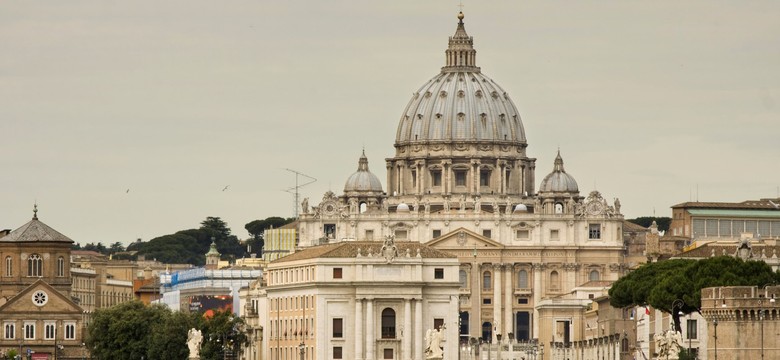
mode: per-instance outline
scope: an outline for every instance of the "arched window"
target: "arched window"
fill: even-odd
[[[491,282],[491,274],[489,271],[485,271],[483,274],[483,289],[486,290],[490,290],[492,285]]]
[[[563,212],[563,205],[560,203],[555,203],[554,210],[555,214],[562,214]]]
[[[621,352],[625,353],[629,352],[629,342],[628,338],[623,338],[621,341]]]
[[[463,288],[467,288],[468,286],[468,275],[466,271],[461,269],[459,272],[459,277],[460,287]]]
[[[57,275],[58,277],[62,277],[65,276],[65,262],[63,257],[61,256],[59,256],[57,262]]]
[[[589,274],[589,281],[599,281],[600,279],[600,275],[598,270],[591,270]]]
[[[38,277],[42,276],[42,258],[37,254],[33,254],[28,257],[28,276],[33,277]]]
[[[492,338],[492,324],[489,322],[484,322],[482,325],[482,336],[483,342],[487,342],[487,343],[491,342]]]
[[[385,308],[381,314],[381,339],[394,339],[396,336],[396,318],[395,311],[390,308]]]
[[[528,283],[528,274],[526,270],[520,270],[517,275],[518,279],[518,288],[523,289],[529,288]]]
[[[367,206],[366,202],[361,202],[359,207],[359,211],[361,214],[365,212],[367,210]]]
[[[560,288],[560,284],[559,275],[557,271],[552,271],[550,274],[550,281],[549,279],[550,285],[550,289],[558,290]]]
[[[7,256],[5,260],[6,273],[7,274],[5,275],[9,277],[13,275],[12,267],[13,265],[12,257],[11,256]]]

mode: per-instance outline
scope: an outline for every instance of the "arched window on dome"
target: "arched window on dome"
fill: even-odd
[[[562,214],[563,212],[563,204],[561,203],[555,203],[554,210],[556,215],[557,214]]]
[[[490,271],[487,271],[483,272],[483,290],[489,291],[490,290],[491,290],[492,283],[491,279],[491,275]]]
[[[359,208],[359,212],[362,213],[364,213],[367,209],[367,203],[365,202],[360,202]]]
[[[42,258],[37,254],[33,254],[28,257],[28,275],[26,276],[33,277],[38,277],[42,276]]]
[[[559,273],[556,271],[552,271],[550,274],[549,282],[549,286],[551,290],[556,290],[556,291],[560,289],[560,284]]]

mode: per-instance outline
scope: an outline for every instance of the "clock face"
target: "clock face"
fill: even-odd
[[[333,215],[336,211],[336,205],[332,202],[327,202],[325,205],[324,203],[323,212],[326,215]]]
[[[41,290],[36,290],[32,295],[32,301],[35,305],[40,307],[45,305],[48,301],[48,295],[45,291]]]
[[[587,206],[587,210],[589,214],[594,215],[598,215],[602,210],[602,205],[599,203],[594,201],[594,202],[589,203]]]

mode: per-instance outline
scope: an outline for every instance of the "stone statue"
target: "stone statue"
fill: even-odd
[[[443,200],[443,205],[445,214],[450,212],[450,204],[449,199],[445,197]]]
[[[200,352],[200,346],[203,338],[202,333],[199,329],[191,328],[188,332],[188,337],[187,344],[189,351],[189,359],[200,359],[199,350]]]
[[[505,211],[506,215],[511,215],[513,211],[512,207],[512,203],[510,199],[508,197],[506,200],[506,204]]]
[[[435,330],[431,329],[428,329],[425,336],[426,349],[425,350],[426,356],[426,360],[432,360],[443,359],[443,350],[441,346],[441,343],[443,339],[443,330],[444,329],[440,328]]]
[[[498,202],[494,199],[492,203],[491,202],[492,212],[497,215],[500,211],[499,207]]]
[[[620,202],[619,198],[615,198],[614,205],[614,209],[616,214],[620,214],[621,203]]]
[[[474,213],[480,213],[481,209],[481,197],[477,196],[475,199],[474,209]]]
[[[682,335],[674,330],[674,324],[672,321],[671,328],[662,333],[659,333],[654,336],[654,340],[656,343],[656,347],[659,357],[665,359],[678,359],[680,350],[683,345]]]
[[[460,202],[459,207],[460,212],[464,212],[466,208],[466,196],[464,195],[460,198]]]
[[[358,203],[357,199],[353,198],[352,197],[349,201],[349,212],[353,214],[359,213],[358,212]]]
[[[426,198],[423,203],[424,209],[425,214],[429,214],[430,212],[430,201]]]
[[[394,236],[390,235],[385,237],[384,243],[379,252],[385,257],[387,263],[393,262],[394,258],[398,256],[398,250],[394,242]]]
[[[302,212],[303,214],[307,214],[309,210],[309,200],[307,196],[306,198],[304,198],[301,204],[302,206]]]
[[[414,213],[418,213],[420,204],[418,203],[420,202],[416,199],[415,198],[412,204],[413,212]]]

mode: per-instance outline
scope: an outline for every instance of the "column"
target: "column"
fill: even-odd
[[[402,337],[402,347],[400,355],[405,360],[412,360],[412,344],[411,340],[412,338],[411,301],[410,299],[404,299],[404,323]]]
[[[502,307],[500,274],[501,274],[502,264],[494,264],[493,269],[493,325],[494,329],[493,334],[493,343],[496,343],[497,339],[496,334],[502,331],[502,322],[501,313]],[[502,333],[503,336],[507,335]]]
[[[510,332],[514,333],[513,326],[513,291],[512,276],[513,268],[512,264],[507,264],[505,267],[505,280],[504,291],[505,295],[504,308],[504,330],[503,334],[508,340],[508,335]]]
[[[525,165],[521,163],[520,168],[519,185],[520,185],[519,189],[520,195],[524,195],[527,190],[526,191],[525,182],[526,176],[525,169]]]
[[[362,299],[356,299],[355,304],[355,356],[356,360],[364,360],[363,347],[363,342],[365,339],[363,332],[363,322]]]
[[[388,195],[392,195],[393,192],[395,187],[394,188],[393,179],[393,175],[392,168],[393,170],[392,161],[387,161],[386,164],[387,181],[386,186]]]
[[[541,319],[539,317],[539,313],[536,309],[539,304],[541,300],[542,290],[542,277],[543,265],[539,263],[532,264],[532,267],[534,280],[533,295],[534,302],[533,323],[533,337],[537,338],[541,341],[539,330],[539,323]]]
[[[415,301],[415,315],[414,322],[415,326],[414,333],[414,360],[423,360],[423,347],[425,346],[423,343],[424,338],[423,329],[422,301],[423,299],[419,299]]]
[[[375,327],[374,322],[375,316],[373,304],[373,299],[366,299],[366,325],[367,329],[366,338],[366,360],[375,360]]]

